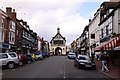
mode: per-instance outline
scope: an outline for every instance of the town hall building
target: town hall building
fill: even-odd
[[[53,55],[66,55],[66,41],[65,37],[63,37],[60,33],[60,28],[58,27],[57,29],[57,33],[52,39],[50,42],[51,46],[50,51],[52,54]]]

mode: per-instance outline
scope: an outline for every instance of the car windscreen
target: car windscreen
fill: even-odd
[[[68,54],[71,55],[76,55],[74,54]]]
[[[8,54],[12,57],[16,57],[15,53],[10,53]]]
[[[69,55],[75,55],[75,53],[69,53]]]
[[[80,55],[79,60],[88,60],[84,57],[81,57]]]

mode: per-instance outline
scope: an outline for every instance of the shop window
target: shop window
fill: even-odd
[[[2,58],[5,59],[3,58],[8,58],[8,55],[6,54],[2,54]]]

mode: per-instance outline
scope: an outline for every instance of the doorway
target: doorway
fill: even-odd
[[[55,55],[62,55],[62,49],[59,47],[58,46],[55,50]]]

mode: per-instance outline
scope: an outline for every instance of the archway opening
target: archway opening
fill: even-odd
[[[62,49],[59,47],[58,46],[55,50],[55,55],[62,55]]]

